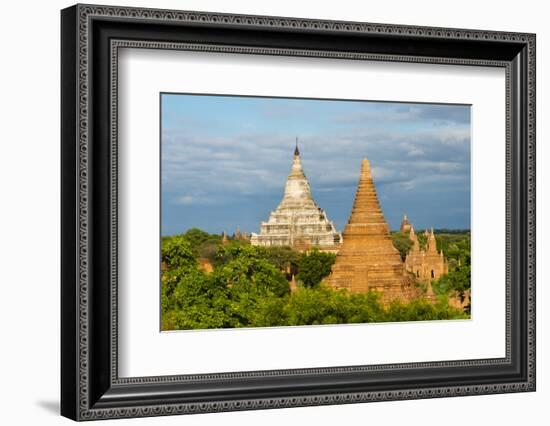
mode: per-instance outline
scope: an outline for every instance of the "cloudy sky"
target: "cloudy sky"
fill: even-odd
[[[418,230],[426,227],[466,229],[470,227],[470,106],[459,105],[425,104],[271,98],[161,94],[161,187],[162,235],[170,235],[183,232],[192,227],[198,227],[212,233],[233,232],[237,227],[246,232],[258,232],[260,221],[265,220],[281,200],[292,160],[295,140],[298,136],[304,170],[310,182],[314,198],[340,231],[348,220],[358,179],[361,159],[367,155],[370,161],[382,209],[392,229],[397,229],[405,212]]]

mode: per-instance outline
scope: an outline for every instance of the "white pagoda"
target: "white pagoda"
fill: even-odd
[[[324,210],[319,207],[313,199],[309,183],[304,173],[301,162],[297,141],[291,170],[286,182],[284,196],[277,208],[271,212],[269,219],[261,224],[260,234],[252,233],[251,240],[252,245],[273,247],[274,246],[288,246],[300,250],[307,250],[315,246],[324,251],[337,252],[342,240],[342,234],[336,230],[333,222],[329,220]]]

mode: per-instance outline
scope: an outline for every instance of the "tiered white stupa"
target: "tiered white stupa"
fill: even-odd
[[[303,171],[299,150],[296,144],[292,166],[285,188],[284,196],[278,207],[272,211],[268,220],[261,223],[260,234],[251,233],[251,245],[268,246],[288,246],[300,250],[307,250],[313,247],[326,251],[337,252],[342,240],[342,235],[336,229],[332,221],[328,219],[325,211],[318,206],[313,199],[309,183]]]

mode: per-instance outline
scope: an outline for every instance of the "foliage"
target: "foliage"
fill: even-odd
[[[323,284],[322,279],[328,276],[336,255],[313,250],[308,253],[300,253],[287,247],[269,248],[253,246],[242,240],[230,240],[227,244],[221,245],[221,236],[207,233],[197,229],[192,229],[181,235],[162,238],[162,330],[332,324],[465,318],[469,315],[449,306],[446,294],[457,292],[462,295],[469,289],[470,263],[470,235],[449,235],[440,239],[452,266],[449,274],[433,283],[434,292],[441,295],[435,304],[421,298],[408,303],[394,302],[387,306],[381,304],[378,293],[352,294],[345,290],[335,290]],[[291,293],[285,272],[289,269],[302,284],[297,290]],[[214,272],[208,273],[199,270],[197,257],[206,257],[214,266]],[[402,235],[391,235],[401,254],[405,251],[406,243]]]
[[[211,274],[202,273],[197,267],[179,268],[170,268],[163,273],[162,307],[163,311],[163,329],[223,328],[230,327],[260,326],[256,324],[270,324],[276,321],[272,310],[279,304],[279,300],[289,294],[290,290],[289,284],[282,272],[265,258],[266,252],[261,248],[248,245],[219,246],[219,252],[225,257],[225,261]],[[189,246],[185,239],[176,239],[185,246]]]
[[[224,283],[214,277],[197,270],[190,270],[182,276],[181,276],[173,292],[171,304],[168,304],[168,309],[163,312],[163,329],[169,329],[168,327],[172,326],[176,329],[191,329],[214,328],[221,328],[229,326],[229,322],[225,313],[227,305],[227,296],[228,290]]]
[[[435,292],[439,294],[448,294],[455,291],[460,297],[463,302],[466,292],[471,290],[471,267],[469,264],[458,266],[454,269],[450,270],[448,274],[441,277],[437,280],[433,282],[432,286]]]
[[[301,256],[300,252],[296,251],[289,247],[265,247],[265,253],[266,259],[276,267],[281,270],[290,269],[291,273],[297,273],[299,263]]]
[[[416,233],[417,239],[419,243],[419,248],[422,250],[426,250],[427,248],[427,237],[424,233],[424,231],[422,232],[418,232]]]
[[[318,286],[321,282],[323,278],[327,277],[331,273],[331,268],[335,261],[337,255],[330,253],[322,252],[316,249],[302,254],[299,259],[298,266],[299,271],[296,277],[302,284],[305,287],[309,288]]]
[[[462,235],[471,233],[469,229],[455,229],[441,228],[437,228],[433,231],[437,234],[464,234]]]
[[[345,290],[336,291],[324,285],[313,288],[301,288],[292,294],[284,310],[284,316],[287,325],[305,325],[380,322],[386,320],[384,309],[380,303],[378,294],[371,292],[367,294],[352,294]]]
[[[412,240],[409,237],[409,233],[397,232],[392,232],[391,235],[392,241],[394,246],[399,252],[402,260],[404,261],[408,252],[412,248],[413,244]]]
[[[204,231],[197,228],[190,228],[186,233],[182,235],[189,243],[192,248],[194,249],[201,245],[201,244],[215,236],[214,234],[210,234]],[[220,239],[222,237],[216,236]]]
[[[389,320],[394,322],[399,321],[416,321],[437,320],[460,319],[468,318],[468,315],[461,311],[448,305],[447,299],[443,296],[438,302],[434,304],[427,300],[421,298],[413,300],[407,304],[397,301],[393,301],[387,309],[387,316]]]
[[[439,251],[443,250],[445,256],[453,266],[458,265],[470,264],[471,242],[470,234],[437,234],[437,248]]]
[[[192,228],[182,235],[189,243],[192,250],[196,257],[205,258],[211,263],[214,263],[216,259],[217,249],[218,245],[221,244],[222,236],[218,234],[210,234],[197,228]]]
[[[436,232],[437,251],[443,250],[445,256],[452,268],[459,264],[464,264],[469,263],[471,238],[469,231],[461,231],[445,230],[444,234]],[[393,243],[400,253],[403,261],[412,247],[413,244],[409,237],[409,233],[396,232],[392,232],[391,235]],[[427,239],[423,231],[418,231],[416,235],[419,242],[420,249],[426,249],[427,245]]]
[[[220,244],[220,239],[208,239],[199,245],[196,250],[197,256],[201,258],[207,259],[211,264],[215,264],[217,260],[218,247]]]
[[[438,235],[437,241],[439,250],[443,250],[449,264],[449,273],[441,277],[437,280],[433,281],[432,286],[435,293],[443,295],[458,295],[463,303],[467,294],[471,289],[471,244],[470,233],[466,234],[444,234]],[[469,312],[470,307],[469,304],[465,307],[465,312]]]
[[[217,246],[216,254],[214,264],[218,266],[222,265],[234,259],[238,256],[241,251],[241,248],[250,246],[250,243],[248,241],[240,240],[229,240],[226,244]],[[255,247],[258,251],[263,250],[263,247]]]
[[[161,250],[162,254],[161,258],[168,268],[184,268],[191,267],[196,264],[196,259],[189,243],[183,236],[176,236],[169,238],[162,239],[162,245]]]
[[[265,258],[265,250],[259,247],[251,246],[241,246],[230,249],[235,252],[232,259],[219,268],[216,269],[215,273],[231,290],[233,294],[241,293],[282,296],[288,294],[290,290],[289,284],[282,272]]]

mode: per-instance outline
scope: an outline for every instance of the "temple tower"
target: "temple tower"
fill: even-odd
[[[412,250],[415,251],[420,251],[420,247],[418,239],[414,230],[414,227],[411,225],[409,233],[409,237],[413,244]]]
[[[336,252],[341,244],[342,236],[336,229],[333,222],[329,220],[324,210],[317,206],[312,196],[310,186],[302,167],[300,152],[296,141],[293,160],[290,172],[287,179],[283,198],[278,207],[271,212],[268,221],[262,222],[259,234],[252,233],[250,244],[264,246],[289,246],[299,250],[306,250],[312,247],[316,247],[322,250]]]
[[[405,261],[405,266],[406,270],[412,273],[421,281],[430,281],[439,278],[448,273],[448,264],[444,256],[443,251],[437,252],[437,243],[433,228],[429,233],[426,229],[424,233],[426,237],[426,249],[421,249],[413,227],[411,226],[409,237],[413,244],[412,248],[407,255]]]
[[[237,227],[236,231],[234,232],[233,239],[238,240],[239,240],[243,239],[243,236],[240,230],[240,227]]]
[[[412,299],[417,295],[417,290],[412,284],[406,272],[398,250],[393,245],[389,232],[389,228],[379,204],[369,162],[366,158],[362,161],[359,182],[351,215],[343,233],[343,243],[337,255],[331,274],[327,280],[328,284],[337,289],[345,288],[352,292],[363,293],[373,290],[382,293],[382,301],[386,303],[393,299],[399,299],[405,301]]]
[[[406,233],[411,231],[411,225],[409,222],[406,214],[405,214],[401,223],[400,228],[400,232]]]

